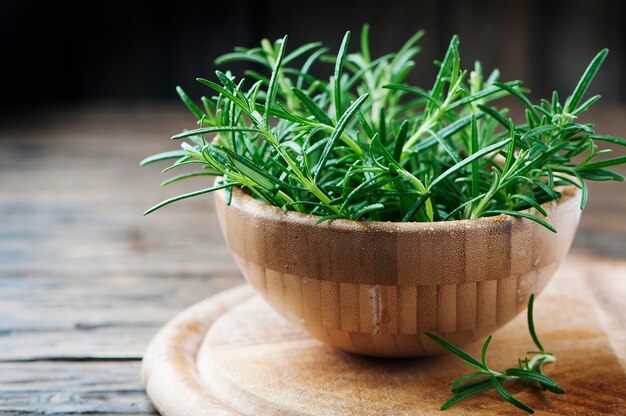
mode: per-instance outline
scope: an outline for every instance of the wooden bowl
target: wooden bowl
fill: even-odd
[[[458,345],[480,340],[511,320],[526,308],[530,294],[540,292],[554,274],[570,247],[580,218],[580,191],[573,186],[560,189],[563,195],[559,200],[546,203],[542,206],[548,213],[547,220],[559,231],[555,234],[533,221],[504,215],[479,219],[429,223],[362,222],[346,220],[331,220],[315,224],[319,217],[280,209],[257,200],[235,188],[230,206],[226,205],[224,192],[215,192],[216,207],[222,231],[245,278],[276,311],[320,340],[336,348],[360,354],[393,357],[430,355],[441,350],[423,335],[425,331],[433,332]]]

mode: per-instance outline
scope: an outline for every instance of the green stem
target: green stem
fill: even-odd
[[[340,213],[339,209],[334,205],[331,205],[331,200],[317,185],[317,184],[307,178],[299,168],[288,153],[280,145],[268,127],[261,130],[268,140],[279,153],[283,159],[287,163],[309,192],[316,196],[320,201],[336,214]]]
[[[422,137],[426,132],[430,131],[438,119],[443,113],[439,108],[434,114],[422,123],[418,129],[406,142],[402,149],[401,157],[400,158],[400,163],[407,158],[409,154],[409,151]]]
[[[484,210],[486,206],[491,200],[492,196],[496,193],[496,189],[495,188],[491,188],[488,192],[480,201],[478,205],[473,209],[470,217],[471,219],[478,218],[478,217]]]
[[[339,136],[341,140],[356,153],[358,154],[362,160],[365,154],[362,148],[350,137],[347,134],[343,133]],[[334,129],[332,126],[328,126],[323,124],[319,124],[321,125],[323,130],[331,134]]]
[[[546,354],[539,354],[530,359],[528,363],[528,367],[534,371],[534,367],[539,361],[543,359],[544,362],[554,362],[556,361],[556,357],[554,355],[545,353]]]
[[[438,107],[436,112],[431,115],[422,123],[418,129],[406,142],[402,149],[400,160],[401,163],[408,155],[410,150],[422,137],[426,133],[432,130],[432,128],[442,115],[447,112],[447,108],[458,95],[461,85],[462,77],[459,77],[453,86],[451,86],[444,102]]]
[[[291,206],[293,206],[295,210],[299,212],[303,212],[302,208],[297,204],[295,204],[295,201],[288,195],[283,192],[284,191],[279,190],[276,195],[282,199],[284,201]]]

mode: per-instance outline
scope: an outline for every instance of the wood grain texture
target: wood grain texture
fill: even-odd
[[[204,389],[195,369],[196,355],[204,335],[220,316],[224,315],[229,309],[250,297],[250,287],[241,286],[215,296],[190,308],[166,325],[153,339],[144,358],[142,370],[142,377],[147,391],[156,407],[165,414],[195,415],[237,414],[211,395]],[[185,392],[184,398],[178,395],[181,390]]]
[[[274,414],[297,415],[361,415],[365,414],[422,415],[439,415],[438,406],[450,397],[448,384],[471,369],[450,354],[414,359],[399,360],[370,358],[344,353],[325,345],[291,324],[271,309],[247,286],[205,301],[184,312],[162,330],[149,347],[143,374],[161,372],[169,377],[149,376],[148,393],[164,416],[182,416],[189,403],[196,403],[200,394],[215,413],[254,415]],[[626,415],[626,328],[622,314],[626,309],[626,262],[603,263],[593,260],[569,257],[551,284],[537,300],[535,311],[538,332],[544,345],[558,356],[557,364],[546,366],[546,372],[568,391],[563,395],[549,394],[536,389],[506,384],[517,397],[536,409],[538,415]],[[516,365],[516,357],[533,348],[524,317],[519,317],[495,333],[488,357],[492,369]],[[448,412],[455,415],[475,415],[478,409],[484,415],[518,414],[516,410],[491,392],[462,402]],[[581,357],[593,357],[593,365],[581,365]],[[474,344],[467,349],[474,354],[479,354],[480,345]],[[347,341],[354,343],[365,342],[357,336]],[[175,383],[183,374],[187,375],[183,381]],[[155,351],[163,355],[157,360]]]
[[[29,276],[3,277],[0,282],[0,361],[95,360],[140,360],[148,342],[161,325],[188,304],[242,282],[240,278],[218,277],[211,279],[187,278],[182,285],[179,278],[144,275],[111,275],[105,278],[92,276],[91,281],[69,273],[62,275],[33,273]]]
[[[386,357],[428,355],[427,349],[420,342],[406,343],[400,348],[398,326],[403,329],[402,335],[415,342],[425,330],[445,335],[463,345],[478,339],[488,332],[507,323],[523,310],[532,292],[540,292],[552,276],[570,247],[580,216],[580,191],[572,186],[562,189],[562,199],[544,204],[550,223],[560,232],[554,233],[533,221],[505,216],[484,218],[468,221],[425,223],[361,222],[343,220],[333,220],[317,224],[318,217],[282,210],[257,201],[239,189],[234,189],[230,206],[225,203],[224,192],[216,192],[215,199],[222,230],[245,277],[274,309],[311,334],[334,346],[351,352]],[[306,309],[309,320],[305,319],[305,305],[321,303],[320,316],[312,316],[312,308]],[[319,281],[320,294],[302,289],[312,281]],[[264,287],[259,280],[261,268],[265,277]],[[398,304],[412,298],[414,305]],[[307,265],[326,263],[323,269]]]
[[[40,362],[18,363],[0,363],[0,415],[31,413],[39,414],[71,414],[153,414],[153,408],[145,394],[142,383],[137,375],[140,370],[139,362],[112,361],[104,362]]]

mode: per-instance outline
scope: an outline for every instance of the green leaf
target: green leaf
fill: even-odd
[[[526,213],[518,211],[507,210],[501,209],[493,209],[495,210],[490,210],[482,212],[482,216],[487,216],[498,215],[502,214],[507,215],[529,219],[538,223],[554,233],[558,232],[553,226],[546,221],[536,216]]]
[[[509,171],[512,165],[516,155],[515,156],[516,146],[517,142],[515,132],[515,127],[512,119],[509,119],[509,135],[512,139],[508,148],[504,165],[502,170],[503,174],[507,174]]]
[[[217,127],[211,127],[195,129],[180,133],[171,137],[172,140],[176,140],[192,136],[196,136],[206,134],[224,132],[244,132],[249,133],[251,132],[256,133],[260,133],[260,129],[244,127],[222,126]]]
[[[591,163],[581,166],[576,169],[580,172],[602,168],[619,165],[626,164],[626,156],[622,156],[616,158],[604,160],[599,162]]]
[[[486,355],[489,344],[492,338],[492,335],[489,335],[483,345],[481,353],[481,360],[484,367],[487,367],[486,360]]]
[[[344,65],[345,57],[347,53],[348,44],[350,39],[350,31],[347,31],[344,36],[336,60],[334,74],[334,100],[337,120],[339,120],[343,113],[342,105],[341,82],[342,71]]]
[[[444,86],[448,78],[447,74],[453,61],[458,54],[459,40],[458,36],[454,35],[451,39],[445,56],[442,62],[434,84],[431,93],[432,97],[436,100],[442,99]],[[431,106],[429,111],[433,111]]]
[[[612,143],[617,144],[621,146],[626,146],[626,140],[623,139],[618,137],[606,135],[592,135],[588,138],[598,141],[603,141]]]
[[[458,163],[457,163],[448,169],[432,181],[428,189],[430,190],[434,188],[437,184],[452,174],[458,171],[474,161],[504,146],[510,142],[512,138],[508,138],[499,142],[482,149],[465,159]]]
[[[304,125],[314,125],[318,123],[303,117],[298,116],[288,111],[285,111],[285,108],[279,103],[279,107],[273,107],[269,109],[270,115],[279,119],[293,122]],[[265,111],[265,104],[261,105],[257,104],[255,108],[261,111]]]
[[[548,216],[546,212],[541,205],[534,200],[533,199],[521,194],[515,194],[510,197],[512,199],[518,199],[524,202],[530,206],[534,208],[544,216]]]
[[[471,193],[472,197],[477,195],[479,192],[479,181],[480,177],[478,161],[476,160],[471,163]],[[478,131],[475,117],[471,117],[471,132],[470,151],[469,155],[476,153],[479,149]]]
[[[272,72],[266,95],[265,106],[265,110],[264,115],[266,128],[270,128],[269,120],[270,114],[270,109],[275,98],[278,87],[279,77],[279,73],[284,55],[287,42],[287,35],[282,40],[280,47]]]
[[[425,99],[433,104],[437,108],[441,107],[441,103],[434,98],[427,92],[421,88],[413,86],[410,86],[402,84],[386,84],[382,88],[399,91],[408,92],[419,96]]]
[[[352,220],[357,220],[362,216],[367,213],[368,213],[386,208],[383,204],[379,203],[375,203],[366,206],[353,215]]]
[[[557,192],[542,181],[538,179],[534,179],[533,178],[532,183],[544,193],[550,197],[550,200],[555,200],[557,199],[562,195],[558,192]]]
[[[302,89],[305,78],[313,64],[324,54],[328,51],[328,48],[324,47],[319,49],[315,52],[310,55],[305,62],[302,67],[296,83],[297,88]]]
[[[483,372],[472,373],[462,377],[452,384],[450,389],[454,393],[460,393],[468,390],[473,389],[478,386],[485,385],[492,387],[489,374],[488,372],[482,371]],[[478,377],[481,376],[483,377],[478,380],[467,382],[465,382],[469,379]]]
[[[371,72],[383,62],[389,59],[394,54],[388,54],[380,57],[371,62],[366,65],[361,67],[358,71],[353,74],[343,86],[344,90],[348,91],[354,86],[357,81],[361,80],[364,75],[371,76]],[[355,56],[350,54],[346,56],[347,61],[351,61],[355,60]],[[357,61],[362,65],[363,65],[363,62]]]
[[[491,382],[493,386],[500,395],[502,397],[510,403],[519,408],[529,413],[534,413],[534,410],[528,406],[516,399],[509,393],[505,390],[498,380],[494,377],[491,377]]]
[[[331,214],[329,215],[323,216],[318,219],[315,224],[317,225],[325,221],[333,219],[344,219],[346,218],[342,215],[338,214]]]
[[[480,109],[483,112],[487,114],[507,129],[509,129],[509,121],[496,110],[490,107],[480,104],[476,105],[476,107]]]
[[[384,106],[381,106],[380,109],[379,114],[379,118],[378,135],[381,141],[382,142],[386,142],[387,138],[387,131],[386,114]]]
[[[568,97],[565,104],[565,113],[573,113],[584,95],[603,62],[608,54],[608,49],[603,49],[595,56],[585,71],[578,83],[571,96]]]
[[[177,86],[176,89],[177,92],[183,102],[188,108],[198,119],[202,118],[204,114],[200,109],[191,99],[184,91],[180,86]]]
[[[370,139],[374,137],[375,133],[374,131],[360,111],[357,112],[357,117],[366,134]]]
[[[263,57],[256,54],[236,52],[232,52],[220,56],[214,61],[216,65],[221,65],[232,62],[239,61],[246,61],[256,63],[264,66],[269,68],[270,66],[267,60]]]
[[[604,169],[592,169],[590,170],[581,170],[577,172],[579,177],[589,180],[600,181],[624,181],[624,177],[618,173],[614,172]]]
[[[560,103],[559,105],[560,100],[559,99],[559,95],[557,91],[553,91],[552,95],[551,108],[553,113],[559,113],[561,112]]]
[[[162,182],[160,186],[165,186],[175,182],[201,176],[220,176],[221,174],[220,172],[200,171],[201,172],[196,172],[178,175],[174,177],[168,179]]]
[[[231,78],[221,71],[217,70],[216,69],[215,73],[218,78],[223,85],[225,87],[232,93],[240,98],[243,98],[242,94],[237,85]]]
[[[186,152],[183,150],[175,150],[163,152],[147,157],[140,162],[140,166],[144,166],[153,163],[165,160],[178,159],[185,156]]]
[[[439,144],[452,160],[455,164],[456,163],[462,162],[459,156],[456,152],[444,138],[440,136],[439,135],[438,133],[434,131],[430,131],[431,135],[432,134],[431,138],[432,136]]]
[[[404,120],[400,126],[400,128],[395,138],[394,143],[394,148],[392,156],[394,160],[400,160],[402,152],[407,136],[409,125],[409,120]]]
[[[202,161],[198,160],[191,160],[191,156],[185,156],[185,157],[178,161],[172,165],[162,170],[161,173],[165,173],[176,168],[183,166],[195,164],[204,164]]]
[[[347,125],[354,115],[369,96],[367,93],[362,95],[355,101],[352,104],[340,118],[332,132],[327,143],[326,144],[315,169],[314,170],[316,177],[326,164],[331,151],[333,150],[337,141],[347,126]]]
[[[581,189],[582,193],[581,200],[580,208],[581,210],[585,208],[588,197],[588,187],[586,183],[582,178],[578,172],[575,172],[575,176],[576,176],[579,182]]]
[[[219,146],[220,150],[224,151],[237,170],[260,186],[269,191],[274,191],[274,185],[289,187],[289,185],[270,174],[264,170],[258,167],[247,159],[228,148]]]
[[[252,113],[246,101],[242,101],[239,97],[237,97],[231,92],[222,86],[211,81],[206,79],[200,78],[196,78],[197,81],[206,86],[212,89],[226,97],[233,102],[240,108],[244,111],[249,115]]]
[[[471,373],[463,376],[456,380],[450,387],[450,392],[457,393],[466,389],[472,387],[477,384],[482,383],[490,378],[485,378],[486,374],[482,371],[479,372]],[[478,377],[483,377],[482,379],[471,382],[466,381]]]
[[[559,129],[559,127],[554,125],[547,125],[543,126],[539,126],[529,130],[521,136],[520,140],[526,140],[531,139],[536,137],[540,137],[547,134],[548,133]]]
[[[506,376],[512,376],[520,378],[537,382],[541,384],[545,388],[552,392],[558,394],[562,394],[566,392],[555,382],[551,379],[546,376],[533,371],[528,370],[520,368],[510,368],[505,371]]]
[[[440,410],[445,410],[465,399],[472,396],[490,389],[493,387],[490,381],[487,383],[481,383],[469,389],[467,389],[459,393],[454,396],[440,407]]]
[[[227,183],[217,186],[203,189],[185,194],[174,197],[166,200],[156,205],[144,212],[144,216],[149,214],[167,205],[180,200],[200,195],[212,192],[217,190],[227,188],[235,185],[232,183]]]
[[[425,203],[431,195],[430,191],[425,193],[425,194],[420,195],[416,202],[403,218],[401,222],[408,222],[412,220],[417,212]]]
[[[331,126],[334,125],[332,121],[324,111],[304,92],[293,86],[292,91],[296,97],[318,121],[324,124]]]
[[[394,59],[391,64],[392,67],[396,66],[401,61],[402,57],[406,55],[410,50],[415,49],[414,45],[424,36],[425,32],[424,30],[420,30],[410,37],[401,48],[395,55]]]
[[[182,101],[199,120],[194,130],[177,134],[174,138],[187,138],[186,151],[148,157],[142,165],[172,158],[176,163],[167,170],[193,164],[226,177],[237,186],[248,187],[253,197],[272,205],[316,215],[336,215],[339,219],[362,214],[361,220],[388,221],[426,221],[468,218],[506,213],[520,217],[518,211],[533,207],[532,220],[540,222],[546,218],[541,204],[559,196],[555,188],[575,182],[583,190],[582,204],[587,198],[586,180],[624,180],[609,168],[626,163],[625,157],[604,156],[609,147],[626,146],[626,140],[612,136],[596,135],[592,123],[578,123],[575,115],[587,109],[599,96],[587,99],[585,90],[604,55],[600,53],[566,103],[571,112],[565,113],[556,93],[533,106],[521,81],[498,83],[498,70],[485,77],[478,62],[470,77],[460,66],[459,37],[452,37],[430,91],[409,85],[406,77],[415,65],[414,58],[420,51],[417,42],[424,32],[418,32],[396,52],[371,57],[368,25],[362,28],[360,50],[348,53],[350,32],[346,33],[336,56],[322,56],[329,51],[318,42],[304,44],[287,53],[287,37],[273,42],[261,40],[261,47],[239,48],[217,60],[221,63],[241,61],[271,69],[245,72],[256,81],[250,87],[228,70],[216,71],[216,81],[198,80],[212,90],[197,105],[178,87]],[[508,96],[523,101],[526,119],[516,125],[507,119],[508,110],[484,104]],[[333,63],[332,76],[318,76],[313,67],[322,61]],[[200,172],[175,176],[166,183],[204,175]],[[361,208],[381,204],[385,207],[361,214]],[[215,146],[226,146],[232,154]],[[369,92],[371,101],[361,97]]]
[[[378,179],[380,179],[387,175],[384,173],[380,173],[382,174],[375,175],[362,182],[348,194],[344,198],[342,205],[339,211],[343,212],[346,205],[353,199],[360,194],[365,195],[372,191],[374,189],[380,188],[389,183],[392,182],[393,178],[386,178],[382,181]]]
[[[371,149],[376,149],[383,157],[387,164],[393,165],[397,169],[401,169],[400,165],[396,159],[391,155],[385,147],[380,141],[378,135],[374,135],[376,136],[372,139],[371,145]]]
[[[591,97],[572,112],[573,115],[577,115],[582,113],[588,109],[593,104],[601,99],[601,95],[596,95],[592,97]]]
[[[532,293],[529,299],[527,311],[527,322],[530,334],[534,342],[538,349],[543,353],[544,349],[537,336],[535,331],[533,317],[534,297],[536,296]]]
[[[303,45],[297,48],[292,52],[285,57],[282,64],[286,64],[296,59],[310,51],[319,48],[323,44],[320,42],[312,42]]]
[[[444,348],[453,353],[462,359],[468,364],[476,368],[481,369],[486,369],[481,362],[477,360],[473,357],[464,351],[457,347],[434,334],[427,332],[426,331],[425,335],[432,340]]]
[[[535,157],[528,163],[518,170],[516,172],[518,176],[526,175],[533,170],[543,165],[547,161],[559,152],[570,145],[568,142],[562,142],[547,150],[545,150],[545,146],[542,146]]]
[[[493,86],[484,89],[473,95],[468,96],[456,101],[449,106],[448,105],[448,110],[453,110],[464,106],[478,100],[494,95],[503,89],[497,86]],[[511,82],[503,83],[513,88],[520,85],[522,81],[513,81]]]
[[[365,63],[369,63],[371,60],[370,56],[369,43],[369,28],[370,30],[369,24],[365,23],[362,27],[361,34],[361,54]]]
[[[470,114],[456,120],[437,131],[435,133],[438,139],[433,135],[426,139],[423,139],[410,149],[408,151],[412,153],[418,153],[433,146],[443,140],[444,140],[462,130],[471,123],[472,117],[480,118],[481,114]]]
[[[523,95],[520,91],[506,83],[494,82],[494,85],[501,89],[506,91],[513,96],[523,103],[528,109],[536,122],[538,122],[541,118],[537,112],[535,107],[526,96]]]

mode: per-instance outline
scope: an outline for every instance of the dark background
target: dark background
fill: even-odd
[[[346,29],[353,30],[353,48],[358,44],[358,32],[363,22],[370,22],[373,54],[380,54],[395,50],[415,31],[423,27],[428,32],[421,42],[423,51],[411,82],[428,86],[435,72],[432,60],[441,58],[452,34],[459,33],[464,67],[471,68],[475,59],[481,59],[486,70],[499,66],[504,80],[523,79],[536,96],[547,96],[554,88],[564,94],[571,91],[588,62],[603,47],[610,47],[610,54],[591,90],[604,96],[603,105],[622,104],[626,101],[626,84],[623,79],[626,63],[623,20],[626,8],[620,0],[574,1],[380,1],[364,0],[356,2],[252,0],[153,2],[118,1],[66,2],[37,2],[17,0],[3,0],[0,4],[0,23],[2,49],[0,109],[4,118],[17,115],[30,116],[46,108],[69,108],[105,103],[141,105],[178,99],[173,89],[178,83],[197,96],[204,91],[194,80],[197,76],[213,77],[213,58],[237,46],[256,46],[262,37],[276,38],[288,33],[291,49],[305,41],[322,40],[332,48],[337,48]]]

